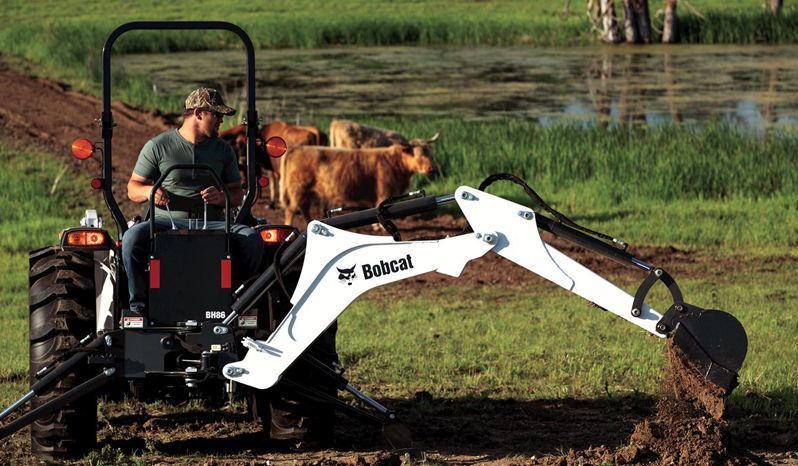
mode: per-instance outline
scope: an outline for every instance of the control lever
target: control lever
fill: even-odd
[[[172,216],[168,203],[164,205],[166,206],[165,207],[171,223],[172,229],[175,230],[177,229]]]

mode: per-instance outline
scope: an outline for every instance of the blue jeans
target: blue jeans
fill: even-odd
[[[124,233],[122,240],[122,257],[128,281],[130,309],[145,310],[148,302],[148,288],[145,277],[145,270],[149,260],[150,247],[149,238],[150,222],[143,222],[133,226]],[[250,276],[257,273],[263,253],[263,245],[260,235],[252,228],[239,224],[232,224],[231,229],[231,254],[242,266],[243,272]],[[161,231],[171,228],[169,220],[156,219],[156,231]],[[224,221],[208,221],[207,225],[208,229],[224,229]],[[175,223],[178,228],[184,228],[188,227],[188,221],[176,219]]]

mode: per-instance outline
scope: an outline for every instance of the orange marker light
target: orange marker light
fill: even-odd
[[[82,230],[77,231],[68,232],[66,239],[66,245],[71,246],[102,246],[105,242],[105,236],[102,231]]]
[[[266,151],[270,157],[274,158],[278,158],[282,156],[286,153],[287,149],[287,145],[284,139],[277,136],[269,138],[266,142]]]
[[[292,232],[293,230],[285,228],[276,228],[272,229],[268,229],[260,230],[260,234],[262,239],[264,243],[271,244],[275,244],[283,242]]]
[[[95,150],[94,142],[84,138],[79,138],[81,139],[77,139],[72,143],[71,150],[72,155],[78,159],[84,160],[92,156]]]

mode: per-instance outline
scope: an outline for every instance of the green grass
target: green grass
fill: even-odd
[[[487,286],[472,288],[455,285],[399,299],[382,299],[372,294],[357,302],[340,318],[339,348],[352,379],[362,381],[365,389],[379,397],[411,398],[417,390],[428,390],[435,398],[474,397],[530,399],[591,398],[629,395],[634,392],[656,396],[664,371],[664,342],[612,315],[587,306],[583,300],[549,283],[522,286]],[[788,263],[761,274],[732,270],[726,276],[678,279],[687,301],[710,308],[727,310],[742,322],[749,336],[749,355],[741,371],[740,385],[732,395],[731,404],[741,410],[794,419],[798,413],[798,395],[793,382],[798,379],[798,368],[790,362],[798,359],[798,347],[792,343],[798,333],[798,315],[795,303],[798,293],[791,284],[796,267]],[[626,279],[617,283],[628,291],[640,284]]]
[[[358,0],[325,2],[317,0],[290,1],[278,0],[263,6],[240,0],[210,0],[192,4],[191,9],[169,3],[112,1],[95,3],[72,0],[57,2],[8,0],[0,13],[0,52],[29,61],[34,65],[36,74],[70,82],[81,90],[99,93],[101,49],[109,33],[124,22],[142,20],[223,20],[238,24],[250,34],[256,47],[271,48],[310,48],[349,45],[367,46],[408,44],[415,45],[506,45],[569,46],[596,43],[583,3],[572,3],[570,14],[562,14],[564,2],[543,0],[477,1],[448,2],[441,0],[409,1],[374,1]],[[781,17],[774,18],[763,10],[761,1],[743,0],[728,2],[709,0],[696,5],[704,18],[694,15],[684,7],[680,11],[679,33],[686,43],[795,43],[798,39],[798,8],[788,2]],[[116,53],[203,50],[238,47],[240,43],[233,34],[221,32],[132,32],[121,37],[114,47]],[[119,72],[115,74],[115,97],[136,105],[165,108],[149,91],[151,84],[146,76],[127,76]]]
[[[427,137],[438,130],[443,134],[433,148],[434,158],[444,173],[444,178],[415,178],[416,185],[431,194],[449,193],[462,184],[476,187],[490,174],[504,172],[519,176],[555,208],[591,228],[603,230],[632,242],[663,245],[770,245],[781,248],[798,244],[798,174],[793,168],[798,161],[798,133],[770,133],[766,136],[755,136],[724,124],[708,124],[701,127],[680,127],[668,125],[651,128],[583,128],[574,124],[544,128],[531,122],[511,120],[494,122],[472,122],[448,119],[375,119],[362,122],[393,129],[415,137]],[[490,186],[490,192],[528,204],[529,200],[519,186],[504,182]]]
[[[586,130],[578,127],[541,128],[518,122],[473,123],[449,121],[374,120],[409,134],[430,134],[439,128],[444,133],[435,152],[448,177],[426,185],[430,192],[442,193],[461,183],[476,185],[492,171],[510,171],[525,177],[547,199],[585,225],[619,235],[633,243],[681,244],[705,257],[687,277],[676,277],[689,303],[727,310],[740,319],[749,335],[749,353],[730,403],[738,415],[759,414],[792,424],[798,413],[798,396],[793,382],[798,379],[798,348],[793,344],[798,334],[795,249],[798,239],[794,135],[747,136],[728,127],[710,126],[703,132],[682,128]],[[536,281],[534,285],[447,286],[385,298],[378,290],[357,301],[341,318],[339,348],[350,378],[378,398],[410,398],[421,389],[438,398],[544,399],[623,397],[631,394],[656,395],[663,371],[663,341],[611,315],[586,306],[584,301],[554,286]],[[75,224],[84,209],[98,202],[71,170],[64,170],[65,161],[33,150],[19,152],[0,147],[0,339],[0,406],[5,406],[25,392],[27,365],[27,251],[54,243],[59,229]],[[110,447],[90,454],[85,461],[112,464],[121,452]],[[520,189],[495,186],[490,191],[520,199]],[[629,291],[640,282],[624,277],[613,280]],[[654,307],[663,309],[664,294],[655,288]],[[53,180],[64,171],[52,195]],[[660,186],[662,193],[644,184]]]
[[[78,178],[64,165],[66,161],[31,150],[22,152],[0,147],[0,248],[0,329],[4,343],[0,348],[0,381],[21,381],[21,377],[27,372],[27,291],[28,251],[58,243],[58,233],[64,228],[77,225],[86,207],[85,187],[79,185]],[[0,391],[5,398],[7,385],[3,382]],[[58,183],[53,182],[60,176]]]

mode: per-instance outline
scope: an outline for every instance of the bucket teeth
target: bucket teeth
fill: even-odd
[[[702,377],[723,389],[727,396],[737,385],[738,374],[747,353],[747,336],[741,323],[729,313],[719,310],[705,310],[693,305],[684,303],[672,305],[656,326],[659,331],[669,334],[673,340],[673,344],[682,351]]]

